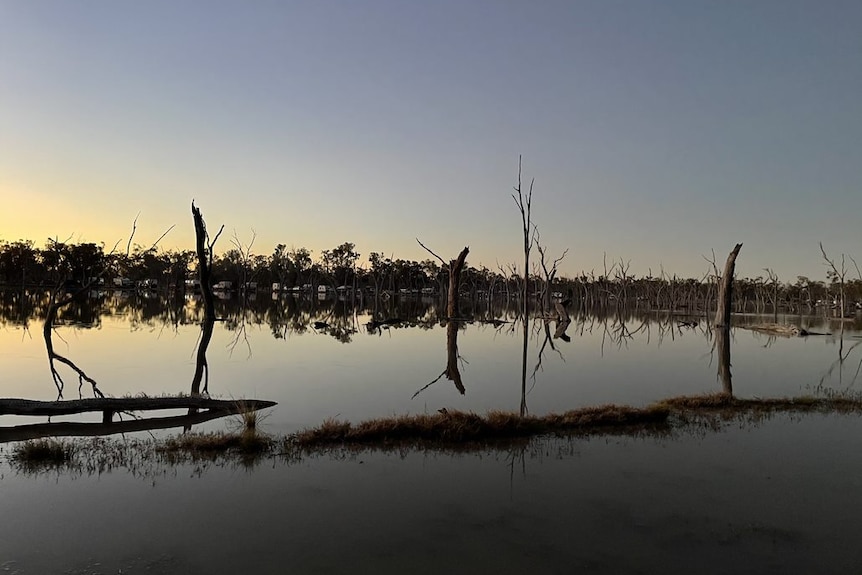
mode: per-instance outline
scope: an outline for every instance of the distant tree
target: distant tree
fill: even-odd
[[[314,263],[311,256],[311,251],[303,247],[299,248],[292,248],[288,254],[291,265],[291,272],[293,276],[293,285],[301,285],[305,283],[313,283],[311,276],[313,265]]]
[[[392,270],[391,260],[377,252],[372,252],[369,256],[368,260],[370,265],[369,275],[374,283],[375,291],[378,295],[380,291],[385,284],[387,277],[391,274]]]
[[[285,244],[278,244],[269,259],[269,271],[271,276],[272,282],[276,282],[285,288],[291,264],[289,255]]]
[[[331,275],[334,281],[340,285],[347,285],[352,283],[355,270],[355,266],[360,254],[355,251],[355,244],[346,242],[330,250],[324,250],[322,253],[322,263],[325,271]]]
[[[0,241],[0,281],[8,285],[17,285],[24,286],[36,270],[38,253],[34,248],[33,242],[29,240],[19,240],[11,243]]]

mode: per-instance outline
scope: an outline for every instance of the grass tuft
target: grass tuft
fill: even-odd
[[[56,467],[60,467],[66,465],[72,461],[77,450],[77,446],[74,442],[48,438],[30,440],[19,443],[12,448],[11,455],[12,461],[20,466],[34,469]]]
[[[267,436],[253,432],[231,433],[218,432],[220,433],[189,433],[166,439],[156,447],[156,452],[162,454],[176,457],[181,455],[190,457],[192,459],[212,459],[224,454],[231,453],[247,456],[267,453],[273,445],[273,440]]]

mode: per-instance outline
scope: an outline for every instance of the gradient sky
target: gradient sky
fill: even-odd
[[[843,252],[862,259],[862,1],[731,0],[353,1],[89,0],[0,0],[0,239],[103,241],[125,240],[139,212],[137,242],[149,245],[172,224],[178,225],[160,245],[164,248],[194,248],[190,201],[196,199],[211,229],[226,225],[217,248],[228,249],[234,232],[245,243],[257,232],[254,253],[269,254],[278,242],[319,251],[352,240],[365,261],[371,250],[406,259],[426,258],[415,236],[448,259],[469,244],[471,265],[494,267],[521,259],[520,216],[510,196],[522,153],[525,181],[535,177],[534,219],[552,255],[570,249],[561,272],[601,271],[603,258],[631,260],[631,271],[700,276],[709,268],[702,256],[715,250],[720,265],[735,242],[744,242],[737,273],[754,277],[770,266],[786,281],[800,274],[825,279],[818,241],[837,257]]]

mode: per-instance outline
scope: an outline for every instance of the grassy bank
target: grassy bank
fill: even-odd
[[[513,412],[492,411],[484,415],[467,412],[441,410],[435,413],[397,416],[373,419],[358,423],[330,420],[287,436],[274,437],[261,432],[256,418],[246,418],[236,432],[188,433],[162,440],[113,440],[98,438],[90,440],[39,439],[15,443],[6,456],[15,469],[27,473],[48,469],[76,469],[91,473],[107,471],[115,467],[131,467],[145,462],[152,465],[192,462],[230,461],[249,464],[268,458],[298,459],[306,455],[328,452],[334,448],[357,449],[419,448],[423,449],[464,450],[503,447],[539,436],[562,436],[577,437],[616,434],[640,435],[651,434],[659,436],[707,428],[716,429],[729,422],[758,421],[775,414],[821,413],[862,414],[862,399],[851,397],[817,398],[807,396],[788,398],[739,399],[723,394],[672,397],[641,408],[613,405],[583,408],[555,414],[521,416]]]
[[[658,405],[641,408],[611,405],[569,410],[563,414],[531,415],[522,416],[512,412],[492,411],[484,416],[469,412],[445,411],[432,414],[407,415],[373,419],[354,425],[349,422],[329,420],[317,427],[306,429],[287,438],[292,444],[305,448],[343,443],[367,445],[410,442],[450,444],[468,442],[482,442],[555,433],[597,433],[613,429],[634,431],[665,426],[670,412],[666,406]]]

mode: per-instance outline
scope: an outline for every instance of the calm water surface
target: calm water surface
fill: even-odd
[[[322,455],[291,463],[273,459],[253,467],[185,465],[115,471],[98,475],[51,473],[35,477],[1,464],[0,510],[7,519],[0,530],[0,569],[14,573],[237,573],[441,572],[650,573],[654,572],[835,573],[859,571],[862,561],[854,536],[860,527],[862,421],[852,416],[779,417],[714,431],[682,431],[667,437],[564,439],[541,438],[504,450],[462,454],[408,452]],[[414,302],[383,310],[310,309],[281,300],[258,302],[244,310],[225,302],[208,351],[210,392],[213,397],[270,399],[280,403],[263,423],[265,432],[287,433],[332,417],[354,421],[393,414],[431,412],[443,407],[475,411],[527,409],[536,414],[610,402],[641,405],[670,396],[722,391],[712,333],[702,320],[666,314],[619,313],[574,316],[565,339],[547,339],[542,320],[528,324],[527,382],[521,381],[523,325],[509,312],[476,306],[469,315],[508,323],[463,323],[457,333],[458,364],[464,393],[443,374],[447,367],[447,333],[433,304]],[[197,302],[132,304],[106,299],[96,310],[70,310],[52,335],[55,349],[93,377],[107,396],[189,392],[200,330]],[[736,327],[731,337],[733,392],[739,397],[854,394],[860,384],[859,323],[840,323],[820,317],[778,317],[780,321],[835,335],[779,339]],[[3,397],[56,399],[37,312],[28,321],[7,318],[0,332],[0,383]],[[61,365],[65,398],[78,397],[78,377]],[[386,329],[369,329],[369,320],[400,316],[407,321]],[[46,420],[2,415],[0,424],[7,427]],[[225,428],[221,419],[199,427],[203,430]],[[739,316],[740,325],[765,319]]]
[[[818,416],[795,420],[779,417],[750,428],[664,439],[536,440],[524,448],[467,455],[366,453],[344,458],[321,456],[290,465],[273,461],[252,469],[175,467],[149,478],[118,471],[95,477],[5,475],[0,484],[0,510],[6,519],[0,529],[0,566],[12,573],[341,573],[349,571],[384,573],[518,573],[527,570],[544,573],[853,573],[862,568],[862,556],[857,539],[862,501],[861,433],[859,418]]]
[[[209,391],[213,397],[270,399],[279,403],[266,422],[272,432],[285,433],[334,417],[354,421],[393,414],[431,412],[443,407],[484,412],[491,409],[519,410],[523,390],[529,412],[537,414],[605,403],[641,405],[671,396],[721,391],[711,331],[701,318],[630,312],[575,316],[566,333],[571,340],[547,339],[542,320],[532,320],[529,326],[526,391],[521,387],[523,324],[504,310],[480,310],[472,316],[497,317],[507,322],[497,326],[477,321],[460,325],[457,340],[458,362],[464,394],[445,376],[417,394],[447,368],[447,336],[434,305],[412,302],[377,313],[377,317],[404,317],[404,323],[371,331],[372,310],[349,310],[336,302],[309,312],[282,300],[256,304],[263,309],[242,309],[225,303],[208,349]],[[200,336],[198,302],[188,300],[172,312],[158,303],[142,302],[155,308],[122,308],[109,297],[100,310],[91,311],[83,324],[80,311],[53,331],[54,348],[97,381],[102,392],[109,396],[189,393],[195,366],[195,349]],[[858,322],[846,322],[843,341],[839,341],[840,323],[818,317],[780,316],[777,320],[836,335],[801,338],[776,338],[737,328],[731,333],[733,392],[740,397],[812,394],[853,389],[860,378],[857,369],[862,350],[853,349],[859,342]],[[3,396],[50,400],[57,398],[38,318],[31,318],[26,327],[8,320],[0,332],[0,381]],[[78,397],[78,377],[62,364],[57,368],[65,382],[64,398]],[[735,319],[739,324],[774,320],[749,316]],[[0,416],[0,426],[25,422]],[[93,396],[88,383],[81,390],[84,397]],[[694,319],[699,324],[693,327],[680,323]],[[314,327],[316,321],[328,323],[327,327]]]

